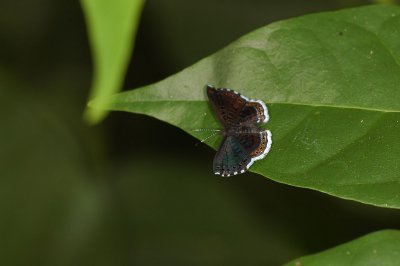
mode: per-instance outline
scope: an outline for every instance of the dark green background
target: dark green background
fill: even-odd
[[[379,229],[398,228],[400,215],[397,210],[383,209],[334,198],[317,192],[285,186],[251,173],[227,179],[212,175],[211,169],[214,152],[205,146],[195,146],[196,140],[176,128],[143,116],[115,112],[99,125],[88,127],[82,119],[92,75],[91,61],[83,15],[78,1],[26,0],[15,1],[8,0],[0,2],[0,122],[0,265],[278,265],[300,256],[326,249]],[[162,1],[148,0],[145,6],[131,63],[127,75],[124,88],[129,89],[158,81],[190,65],[221,48],[247,32],[274,21],[304,14],[366,4],[370,1],[255,1],[223,0],[192,1],[178,0]]]

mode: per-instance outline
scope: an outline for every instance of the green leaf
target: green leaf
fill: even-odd
[[[350,265],[355,266],[376,265],[395,266],[400,264],[400,255],[399,251],[400,241],[400,231],[396,230],[386,230],[372,233],[347,243],[314,255],[306,256],[295,260],[285,265],[288,266],[311,266],[316,265],[343,266]]]
[[[111,95],[121,89],[125,73],[133,47],[135,33],[137,29],[144,0],[119,0],[115,1],[101,0],[80,0],[86,19],[94,64],[94,75],[92,85],[90,99],[96,98],[100,107],[99,109],[87,109],[85,115],[86,120],[90,123],[95,123],[101,120],[107,113],[105,108]]]
[[[222,50],[175,75],[155,84],[116,95],[113,99],[110,109],[146,114],[176,126],[200,139],[205,137],[204,133],[190,131],[197,128],[221,128],[207,103],[204,85],[209,83],[219,87],[230,87],[251,98],[260,99],[266,102],[270,113],[270,122],[264,126],[272,131],[273,144],[270,152],[264,160],[257,161],[250,170],[279,182],[317,190],[333,195],[379,206],[400,208],[400,165],[398,161],[400,154],[400,66],[400,8],[396,6],[368,6],[359,8],[310,15],[274,23],[246,35]],[[217,149],[219,143],[215,141],[208,144]],[[91,105],[99,108],[95,100]]]

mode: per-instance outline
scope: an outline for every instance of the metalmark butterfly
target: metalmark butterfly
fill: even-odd
[[[233,90],[224,88],[215,88],[210,85],[206,86],[207,93],[210,103],[223,127],[221,131],[223,139],[213,161],[213,170],[215,174],[223,176],[230,176],[245,172],[256,160],[263,159],[270,150],[272,142],[272,133],[268,130],[263,130],[259,128],[259,124],[268,122],[269,119],[268,110],[264,102],[250,99]]]

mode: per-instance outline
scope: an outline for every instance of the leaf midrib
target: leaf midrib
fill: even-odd
[[[274,104],[281,105],[291,105],[296,106],[315,107],[332,108],[341,109],[347,109],[365,111],[375,112],[388,113],[399,113],[400,111],[400,110],[396,110],[382,109],[372,108],[353,106],[330,105],[324,104],[318,104],[296,103],[274,102],[269,101],[271,102],[264,101],[267,105],[268,106],[269,104],[274,105]],[[163,103],[173,102],[178,103],[176,102],[189,103],[205,103],[208,101],[200,100],[189,100],[173,99],[163,100],[157,99],[153,99],[155,100],[141,100],[129,101],[123,100],[125,101],[120,101],[118,102],[131,103],[139,103],[143,104],[148,103],[153,103],[158,102]],[[96,106],[95,102],[90,102],[89,105],[92,106]]]

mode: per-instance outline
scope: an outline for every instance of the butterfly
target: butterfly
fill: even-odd
[[[259,124],[268,122],[269,119],[268,110],[264,102],[250,99],[233,90],[225,88],[216,88],[207,84],[206,89],[208,98],[213,109],[217,117],[223,126],[223,128],[220,132],[223,137],[221,144],[214,158],[213,165],[213,170],[216,175],[228,176],[244,173],[257,160],[263,159],[270,150],[272,143],[272,133],[268,130],[263,130],[259,128]]]

